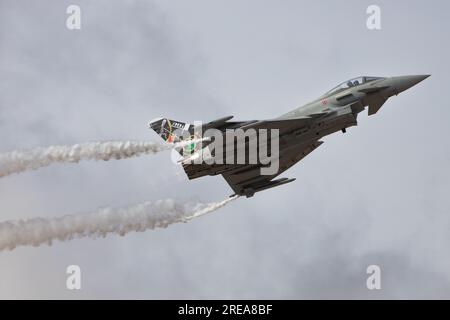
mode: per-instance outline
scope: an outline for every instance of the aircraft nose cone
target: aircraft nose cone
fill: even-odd
[[[396,77],[392,78],[396,93],[398,94],[410,88],[429,77],[431,75],[412,75],[410,76],[404,76]]]

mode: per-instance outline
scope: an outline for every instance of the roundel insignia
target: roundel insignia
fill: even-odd
[[[328,100],[327,99],[323,99],[322,102],[323,105],[327,105],[328,104]]]

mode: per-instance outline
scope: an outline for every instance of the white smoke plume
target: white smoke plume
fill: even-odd
[[[19,246],[38,246],[46,243],[50,246],[54,240],[66,241],[78,238],[88,237],[93,238],[104,237],[109,234],[117,234],[123,236],[130,232],[142,232],[150,229],[165,228],[171,224],[188,221],[216,210],[224,206],[239,196],[235,196],[220,202],[204,203],[179,203],[173,199],[159,200],[155,202],[148,202],[124,208],[102,208],[94,212],[82,214],[68,215],[57,218],[33,218],[28,220],[8,221],[0,223],[0,252],[7,249],[12,250]]]
[[[203,141],[206,139],[196,139],[172,144],[165,144],[153,142],[117,141],[95,142],[89,142],[80,144],[53,146],[43,148],[41,147],[35,149],[22,151],[13,151],[0,154],[0,177],[4,177],[15,173],[19,173],[30,170],[34,170],[48,166],[54,163],[77,163],[83,160],[100,160],[107,161],[113,159],[124,159],[149,154],[154,154],[166,150],[177,148],[181,148],[189,144]]]

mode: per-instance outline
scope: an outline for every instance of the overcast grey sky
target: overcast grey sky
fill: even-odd
[[[242,120],[274,117],[316,98],[341,81],[360,75],[385,76],[432,73],[432,77],[386,103],[376,116],[360,115],[358,127],[324,138],[325,144],[283,175],[298,179],[294,183],[260,193],[249,199],[240,199],[212,215],[165,229],[95,240],[85,239],[36,248],[24,247],[0,254],[0,298],[421,298],[450,298],[450,173],[448,79],[450,64],[448,1],[207,1],[124,1],[0,0],[0,152],[22,148],[108,139],[157,140],[157,135],[147,129],[146,121],[163,115],[180,121],[209,120],[229,115]],[[188,181],[181,167],[171,163],[169,153],[153,156],[113,162],[60,165],[0,179],[0,221],[36,217],[50,217],[165,198],[209,201],[222,200],[232,192],[221,176]],[[65,268],[72,263],[82,267],[82,291],[67,291]],[[82,30],[69,32],[65,26],[67,5],[78,4],[82,11]],[[366,290],[366,266],[376,264],[382,268],[382,291]],[[381,6],[382,31],[369,31],[366,27],[366,7],[372,3]]]

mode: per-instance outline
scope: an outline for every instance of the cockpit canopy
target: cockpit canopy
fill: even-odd
[[[370,82],[381,79],[385,79],[381,77],[361,76],[363,77],[359,77],[348,80],[340,84],[329,91],[324,95],[329,95],[348,88],[360,85],[365,83]]]

